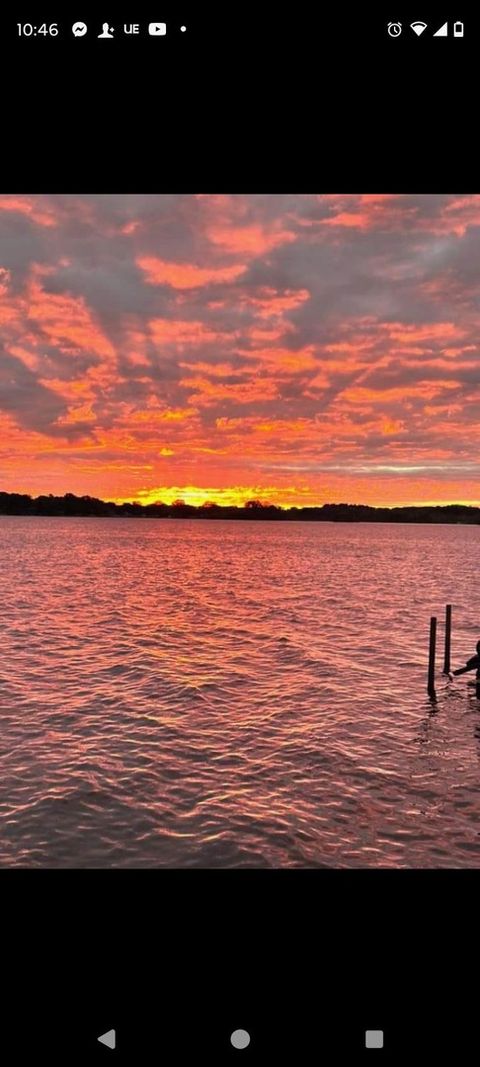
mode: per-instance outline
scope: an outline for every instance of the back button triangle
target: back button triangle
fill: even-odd
[[[116,1030],[112,1029],[98,1037],[98,1041],[107,1047],[111,1049],[115,1049],[116,1045]]]

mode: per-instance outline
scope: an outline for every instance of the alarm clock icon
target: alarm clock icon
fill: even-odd
[[[402,24],[399,22],[389,22],[387,29],[389,35],[393,37],[397,37],[401,34],[402,30]]]

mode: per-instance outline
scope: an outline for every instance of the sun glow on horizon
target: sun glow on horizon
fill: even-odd
[[[367,504],[372,507],[392,509],[399,507],[440,507],[451,506],[480,507],[480,498],[472,500],[446,499],[429,500],[415,499],[392,501],[377,500],[373,503],[363,500],[352,501],[344,497],[336,499],[329,498],[319,499],[317,495],[310,497],[307,489],[300,495],[293,490],[285,490],[281,497],[273,487],[268,491],[259,487],[235,487],[219,490],[208,489],[192,486],[179,486],[142,490],[134,496],[123,497],[110,497],[108,500],[116,504],[137,503],[144,505],[159,503],[170,505],[179,501],[192,506],[200,507],[206,504],[242,507],[249,501],[256,500],[264,506],[272,505],[283,510],[306,507],[322,507],[326,504]],[[284,499],[291,492],[292,499]]]

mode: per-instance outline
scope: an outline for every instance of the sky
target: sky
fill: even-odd
[[[0,491],[89,495],[111,500],[243,503],[253,498],[286,507],[341,502],[387,505],[450,503],[480,504],[480,195],[309,194],[87,195],[0,195]]]

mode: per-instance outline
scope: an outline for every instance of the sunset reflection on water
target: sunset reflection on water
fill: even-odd
[[[449,688],[439,675],[437,712],[433,714],[425,693],[429,616],[454,604],[452,664],[461,665],[480,637],[472,593],[473,562],[478,556],[479,527],[400,525],[4,517],[0,520],[3,608],[0,629],[0,861],[2,865],[67,866],[297,867],[302,866],[477,866],[480,858],[476,800],[479,776],[478,701],[462,679]]]

